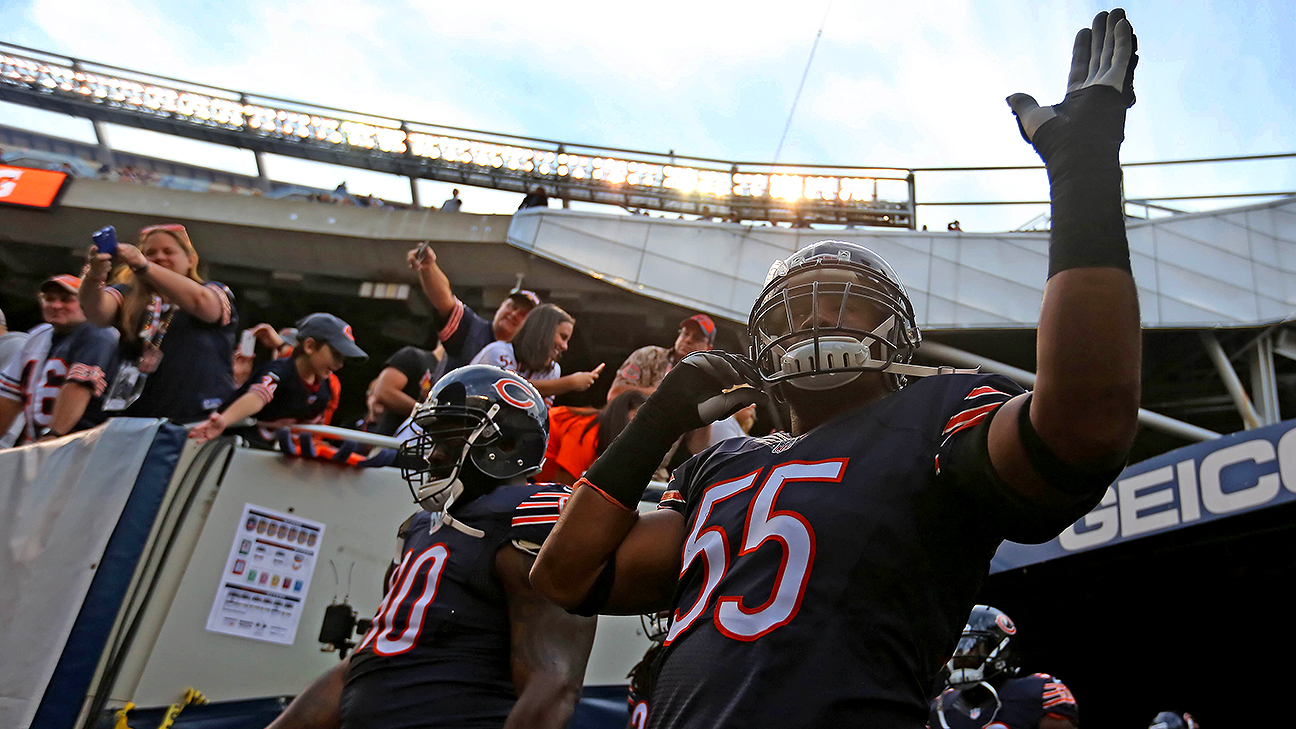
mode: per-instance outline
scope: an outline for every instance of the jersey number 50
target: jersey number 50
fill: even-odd
[[[817,462],[792,462],[779,465],[771,470],[753,498],[744,527],[742,547],[734,559],[734,566],[769,540],[776,540],[784,551],[768,601],[754,607],[745,606],[740,596],[720,596],[716,602],[714,620],[718,631],[732,639],[747,641],[754,640],[789,622],[797,613],[809,578],[815,555],[815,539],[813,529],[803,516],[793,511],[775,511],[775,502],[783,486],[793,482],[840,482],[846,467],[846,458]],[[703,588],[695,604],[682,616],[677,610],[667,641],[667,645],[685,631],[705,612],[717,587],[730,567],[728,538],[723,526],[706,524],[716,503],[755,486],[760,470],[739,478],[716,484],[707,489],[699,508],[695,524],[685,543],[682,557],[681,578],[696,559],[702,558],[705,579]]]

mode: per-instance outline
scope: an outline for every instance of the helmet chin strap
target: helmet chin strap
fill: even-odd
[[[860,376],[861,371],[834,371],[840,368],[867,367],[875,362],[872,356],[872,340],[864,341],[848,336],[822,336],[805,341],[791,348],[781,357],[780,368],[785,375],[816,370],[816,374],[788,379],[787,384],[802,390],[828,390],[850,383]],[[879,371],[891,374],[919,377],[957,373],[976,374],[980,369],[961,369],[949,366],[934,367],[904,363],[891,363]],[[878,340],[885,341],[887,332],[894,326],[895,318],[893,314],[870,332]]]
[[[463,493],[464,485],[459,476],[461,470],[478,438],[492,426],[492,419],[501,406],[497,403],[491,407],[482,423],[469,434],[458,459],[450,474],[446,478],[427,483],[420,489],[420,493],[435,489],[429,496],[422,498],[418,502],[422,508],[433,513],[441,513],[440,523],[451,527],[469,536],[480,538],[485,537],[485,532],[467,525],[453,518],[449,512],[450,506]],[[434,518],[432,527],[433,531],[439,526]]]
[[[995,708],[990,717],[986,720],[984,725],[992,724],[997,715],[1002,708],[1002,702],[996,690],[989,682],[981,681],[974,685],[984,687],[990,694],[995,703]],[[950,729],[950,726],[945,717],[946,706],[942,696],[937,705],[937,715],[942,729]]]

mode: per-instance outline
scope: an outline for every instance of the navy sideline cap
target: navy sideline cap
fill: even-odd
[[[302,319],[297,326],[297,341],[300,342],[308,338],[328,343],[345,357],[367,359],[367,355],[355,342],[351,326],[336,316],[326,313],[314,313]]]

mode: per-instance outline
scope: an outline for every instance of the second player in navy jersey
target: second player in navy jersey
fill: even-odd
[[[442,378],[413,416],[422,431],[402,448],[399,461],[423,510],[407,524],[399,563],[392,572],[372,626],[353,654],[303,693],[271,727],[277,729],[329,726],[390,729],[531,727],[555,729],[566,725],[579,695],[594,630],[594,619],[572,616],[533,590],[527,577],[535,555],[571,494],[566,486],[526,484],[525,477],[538,469],[545,448],[547,413],[539,393],[522,378],[494,367],[471,365]]]
[[[648,726],[660,729],[772,726],[788,729],[843,726],[916,729],[926,724],[930,686],[955,644],[1000,541],[1046,541],[1089,510],[1119,473],[1136,431],[1141,369],[1139,311],[1123,224],[1118,153],[1136,58],[1133,31],[1120,10],[1101,14],[1076,39],[1066,100],[1054,107],[1040,107],[1023,94],[1010,99],[1024,136],[1044,158],[1049,173],[1054,214],[1039,331],[1035,391],[1027,394],[1004,378],[949,372],[910,363],[921,341],[912,303],[894,270],[875,253],[854,243],[822,240],[773,265],[749,318],[751,360],[716,351],[694,353],[675,366],[623,433],[587,471],[531,571],[541,591],[578,614],[640,612],[671,606],[674,619],[650,702]],[[682,466],[656,513],[640,515],[635,507],[662,455],[682,433],[730,414],[762,397],[762,387],[788,402],[793,416],[792,437],[723,440]]]
[[[935,729],[1076,729],[1079,725],[1078,705],[1072,693],[1062,681],[1042,672],[1020,677],[1014,645],[1017,627],[1006,614],[993,607],[978,605],[973,608],[953,655],[945,667],[947,685],[932,703],[928,727]]]

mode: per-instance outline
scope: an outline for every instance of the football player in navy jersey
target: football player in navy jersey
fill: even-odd
[[[1048,674],[1036,673],[1020,678],[1013,644],[1018,629],[1005,613],[990,606],[978,605],[973,608],[953,655],[944,670],[947,686],[932,703],[928,726],[932,729],[1075,729],[1079,726],[1078,706],[1072,693],[1060,680]]]
[[[318,727],[405,729],[443,727],[462,729],[510,727],[553,729],[565,726],[578,699],[595,628],[595,619],[571,615],[533,590],[527,576],[535,555],[571,494],[567,486],[526,484],[525,478],[539,469],[547,440],[547,410],[539,393],[523,378],[492,366],[468,366],[444,376],[412,416],[423,432],[403,445],[399,460],[422,511],[403,528],[406,535],[399,564],[391,573],[371,629],[351,656],[296,698],[271,729]]]
[[[1122,10],[1100,13],[1076,39],[1065,101],[1043,108],[1023,94],[1009,98],[1022,134],[1044,158],[1051,182],[1052,216],[1048,277],[1039,321],[1036,390],[1029,394],[1004,377],[942,371],[908,363],[921,340],[911,302],[897,276],[880,257],[856,244],[827,241],[813,244],[774,265],[750,315],[751,360],[719,352],[695,353],[677,364],[632,422],[586,473],[532,569],[533,584],[577,614],[639,613],[670,606],[674,616],[651,697],[650,728],[866,726],[875,729],[924,727],[936,673],[951,654],[1000,542],[1049,540],[1095,505],[1120,471],[1136,431],[1141,367],[1139,311],[1124,227],[1118,154],[1126,110],[1132,103],[1135,38]],[[794,415],[792,435],[728,439],[701,452],[677,470],[657,512],[640,516],[635,507],[662,455],[678,436],[759,399],[762,384],[787,401]]]

